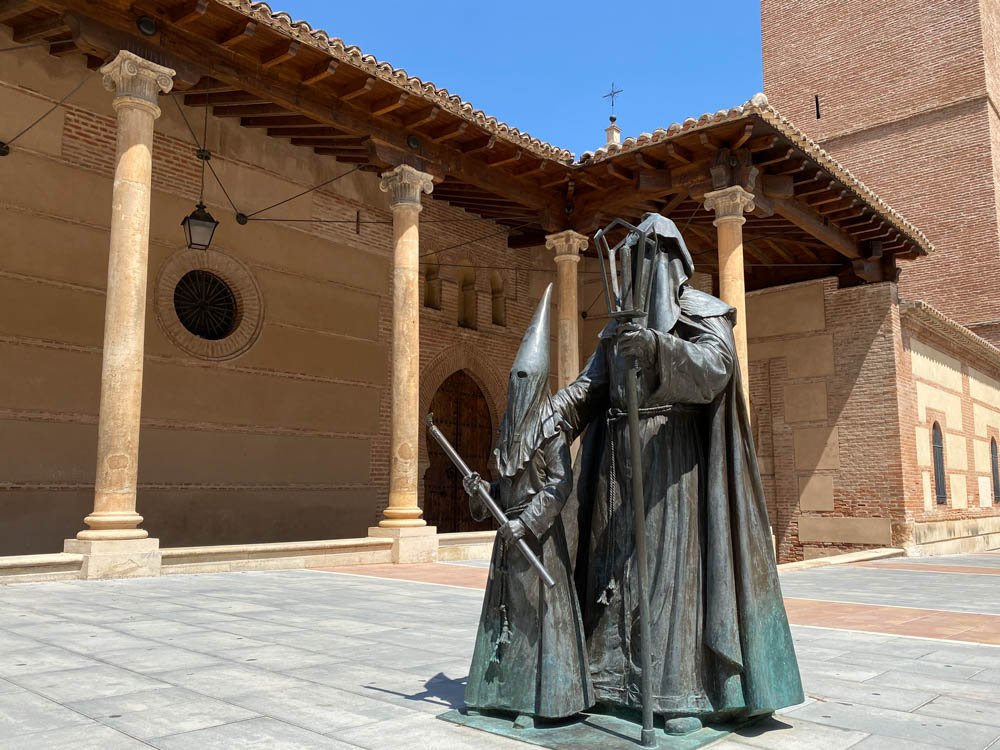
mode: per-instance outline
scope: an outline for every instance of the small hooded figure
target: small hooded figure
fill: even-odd
[[[499,479],[489,490],[510,520],[498,531],[464,700],[469,708],[521,714],[520,727],[527,723],[524,717],[565,718],[589,708],[594,702],[581,616],[566,533],[560,514],[572,488],[572,461],[568,432],[549,400],[549,322],[552,285],[548,287],[525,334],[510,373],[507,410],[501,422],[496,457]],[[557,582],[548,589],[515,545],[519,538],[525,539]],[[465,482],[473,516],[482,521],[489,513],[475,492],[480,479],[474,475]]]

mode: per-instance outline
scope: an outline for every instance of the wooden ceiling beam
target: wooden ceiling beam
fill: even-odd
[[[754,123],[747,123],[744,127],[742,132],[736,140],[730,145],[730,149],[735,151],[748,142],[753,132],[754,127]]]
[[[407,128],[417,128],[434,121],[441,113],[440,107],[433,106],[403,118],[402,121],[403,126]]]
[[[169,19],[171,23],[180,27],[184,27],[196,22],[203,17],[208,10],[210,4],[210,0],[192,0],[189,2],[185,2],[170,12]]]
[[[373,90],[377,82],[376,78],[369,76],[362,83],[352,84],[340,90],[337,95],[340,100],[347,102],[364,95]]]
[[[341,131],[335,128],[328,126],[319,125],[315,127],[304,126],[280,126],[267,128],[267,135],[272,137],[285,138],[298,137],[311,138],[315,137],[320,138],[340,140],[356,140],[360,136],[349,134],[345,134]],[[266,118],[272,121],[275,118]]]
[[[185,92],[184,101],[185,106],[196,107],[228,105],[239,105],[268,104],[266,100],[244,91],[236,90],[231,90],[212,93],[199,93]]]
[[[492,169],[514,163],[520,161],[523,156],[523,150],[517,149],[514,154],[491,161],[486,162],[486,166]]]
[[[496,136],[485,136],[467,143],[457,144],[457,147],[462,153],[469,154],[477,153],[486,150],[490,150],[496,145]]]
[[[301,47],[301,42],[297,40],[291,40],[286,43],[280,44],[263,54],[260,61],[262,67],[266,70],[286,62],[294,58],[298,53]]]
[[[324,136],[322,137],[292,137],[290,141],[292,145],[301,146],[306,146],[340,148],[348,148],[365,149],[366,138],[354,136]]]
[[[234,50],[245,44],[255,37],[258,28],[257,23],[251,20],[247,19],[236,24],[220,37],[216,41],[221,46],[230,50]]]
[[[788,160],[795,154],[795,149],[789,148],[777,155],[769,158],[759,159],[760,160],[754,159],[753,164],[755,167],[762,168],[774,164],[778,164]]]
[[[836,226],[831,224],[815,211],[791,199],[773,199],[774,211],[807,233],[848,258],[860,258],[861,254],[856,242],[853,237]]]
[[[768,150],[777,145],[779,138],[775,135],[771,134],[752,138],[746,142],[745,148],[752,153]]]
[[[193,86],[183,91],[174,91],[178,94],[190,95],[199,94],[204,94],[227,93],[240,90],[231,85],[220,82],[210,77],[205,77]]]
[[[465,121],[458,121],[427,136],[433,143],[441,143],[458,137],[465,133],[469,126],[469,123]]]
[[[375,116],[381,116],[392,112],[406,104],[411,95],[405,92],[398,92],[373,102],[369,109],[369,113]]]
[[[260,104],[247,104],[243,105],[239,104],[215,106],[212,112],[213,116],[220,117],[279,117],[292,114],[289,110],[277,104],[271,103],[262,103]]]
[[[284,116],[249,116],[241,118],[240,123],[241,127],[252,128],[292,127],[305,128],[330,128],[330,124],[319,122],[306,116],[286,112]]]
[[[692,153],[686,149],[674,143],[667,143],[665,149],[669,156],[682,164],[690,164],[694,161],[694,157]]]
[[[339,61],[333,60],[328,60],[317,65],[304,72],[301,78],[302,85],[307,86],[313,86],[330,79],[335,76],[340,65]]]

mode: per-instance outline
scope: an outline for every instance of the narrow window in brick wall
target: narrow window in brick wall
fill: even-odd
[[[477,329],[478,305],[475,271],[470,268],[462,268],[458,276],[458,314],[457,321],[459,326],[471,329]]]
[[[947,495],[945,483],[945,469],[943,435],[939,424],[935,422],[932,428],[932,445],[934,469],[934,479],[936,500],[938,504],[946,504],[947,500]]]
[[[994,504],[1000,504],[1000,460],[998,460],[998,447],[996,439],[991,439],[991,460],[992,478],[993,498]]]
[[[441,310],[441,290],[440,267],[436,261],[429,261],[425,268],[424,306],[432,309]]]
[[[821,119],[820,96],[815,94],[814,98],[816,119]]]
[[[506,326],[506,300],[504,279],[498,271],[494,271],[491,275],[492,315],[492,321],[494,325],[502,326]]]

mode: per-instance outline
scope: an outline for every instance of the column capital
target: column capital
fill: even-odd
[[[565,230],[557,233],[546,235],[546,248],[554,251],[556,262],[564,261],[579,262],[579,254],[587,248],[589,237],[573,230]]]
[[[390,194],[390,204],[393,209],[405,205],[414,206],[419,210],[421,206],[421,193],[431,194],[433,187],[433,183],[431,175],[404,164],[381,174],[380,190]]]
[[[121,50],[115,58],[100,68],[105,89],[115,93],[113,105],[116,110],[123,105],[144,107],[153,111],[154,116],[159,116],[158,97],[160,93],[169,93],[173,87],[174,70],[147,60],[129,51]]]
[[[706,210],[715,210],[716,218],[713,223],[717,226],[721,223],[737,221],[740,225],[746,222],[743,213],[755,210],[754,195],[739,185],[735,185],[723,189],[704,193],[704,205]]]

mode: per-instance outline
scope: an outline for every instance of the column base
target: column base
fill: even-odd
[[[437,561],[439,545],[436,527],[427,525],[419,527],[399,528],[371,527],[368,530],[368,536],[376,538],[389,538],[393,540],[392,559],[394,563],[424,563]]]
[[[81,579],[110,579],[160,576],[161,567],[161,555],[158,538],[144,538],[142,539],[100,540],[66,539],[64,543],[64,552],[83,555]]]

